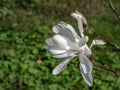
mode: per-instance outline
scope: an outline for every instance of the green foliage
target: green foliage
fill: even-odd
[[[94,67],[93,71],[94,83],[93,87],[88,87],[81,76],[79,68],[76,68],[78,58],[73,59],[66,69],[59,75],[55,76],[52,75],[52,71],[55,66],[60,63],[62,59],[56,59],[51,56],[44,48],[45,44],[45,40],[53,35],[52,28],[53,25],[62,20],[67,22],[73,25],[77,30],[77,25],[75,21],[70,17],[70,13],[77,9],[79,11],[83,12],[87,18],[90,27],[88,31],[85,31],[88,36],[90,36],[90,40],[98,37],[95,32],[102,35],[102,37],[113,43],[120,48],[120,40],[119,42],[120,34],[120,26],[117,22],[116,16],[108,9],[108,10],[102,5],[106,2],[103,0],[99,3],[96,4],[97,8],[93,7],[95,2],[95,0],[91,3],[87,3],[90,5],[89,9],[84,5],[86,0],[71,0],[63,1],[65,0],[60,1],[54,0],[1,0],[0,3],[0,70],[0,90],[120,90],[120,78],[116,77],[113,73],[97,67]],[[96,46],[93,49],[96,63],[105,64],[111,67],[115,70],[120,71],[119,62],[120,64],[120,53],[112,52],[101,52],[105,49],[110,50],[113,48],[108,45],[104,46]],[[114,5],[115,3],[117,8],[120,5],[114,1]],[[92,14],[89,10],[93,10]],[[94,12],[98,9],[98,12]]]

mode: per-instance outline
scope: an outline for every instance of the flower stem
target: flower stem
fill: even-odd
[[[105,69],[113,73],[117,76],[120,77],[120,73],[114,70],[108,66],[106,65],[98,64],[94,62],[92,62],[94,66]]]

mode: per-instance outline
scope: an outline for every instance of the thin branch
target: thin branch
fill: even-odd
[[[93,65],[97,67],[105,69],[113,73],[117,76],[120,77],[120,72],[118,72],[109,67],[109,66],[95,63],[92,59],[92,61]],[[118,19],[119,23],[120,21],[120,17],[113,4],[111,0],[109,0],[109,5],[110,9],[111,9]],[[107,44],[113,47],[114,48],[110,51],[119,52],[120,52],[120,48],[117,48],[116,45],[111,42],[107,40],[105,40]],[[101,36],[101,35],[94,31],[100,38]]]
[[[97,64],[94,62],[92,62],[94,66],[102,68],[107,70],[113,73],[117,76],[120,77],[120,72],[118,72],[114,70],[108,66],[107,65]]]
[[[116,45],[111,42],[107,40],[105,40],[107,44],[113,48],[114,49],[108,50],[110,51],[118,53],[120,52],[120,48],[116,47]]]
[[[120,16],[118,12],[116,10],[112,2],[112,0],[109,0],[109,5],[108,5],[113,12],[116,16],[119,22],[120,25]]]
[[[114,5],[113,4],[111,0],[109,0],[109,3],[105,5],[111,9],[118,19],[120,25],[120,16],[116,10]],[[112,47],[114,49],[110,50],[109,51],[112,51],[118,53],[120,52],[120,48],[119,48],[113,43],[112,42],[107,40],[108,39],[104,39],[102,39],[106,41],[104,42],[108,43],[106,44]],[[97,33],[97,32],[92,30],[98,37],[102,38],[102,35]],[[105,50],[107,51],[109,50]]]
[[[105,41],[107,45],[111,46],[113,49],[111,50],[107,50],[105,51],[110,51],[113,52],[111,51],[118,53],[120,52],[120,48],[118,48],[113,42],[106,40],[108,39],[103,39],[101,34],[97,34],[99,33],[97,32],[93,30],[92,30],[94,34],[95,32],[95,36],[96,34],[97,36]]]
[[[94,61],[94,57],[92,53],[89,57],[88,55],[88,57],[93,64],[95,66],[109,71],[113,73],[117,76],[120,77],[120,72],[118,72],[114,70],[110,67],[106,65],[98,64]]]
[[[111,53],[116,52],[116,53],[120,52],[120,49],[110,49],[112,50],[108,49],[106,49],[102,50],[104,49],[100,49],[98,50],[99,49],[96,50],[95,48],[96,51],[101,52],[105,52],[103,53],[108,52],[113,52]]]

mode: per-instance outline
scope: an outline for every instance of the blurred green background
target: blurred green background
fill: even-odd
[[[93,87],[88,87],[84,81],[81,75],[80,71],[76,66],[78,58],[77,57],[71,61],[66,69],[60,74],[56,76],[52,76],[52,71],[56,65],[60,63],[62,59],[57,59],[52,57],[44,48],[45,44],[45,40],[50,37],[54,34],[52,31],[52,26],[56,24],[60,21],[64,21],[72,25],[77,31],[77,23],[69,14],[77,10],[83,13],[87,19],[89,26],[88,30],[85,31],[86,35],[88,35],[91,41],[87,43],[89,44],[94,38],[99,38],[98,33],[104,39],[108,40],[108,41],[113,43],[118,48],[120,48],[120,26],[116,17],[113,12],[109,8],[105,6],[108,2],[108,0],[0,0],[0,90],[120,90],[120,78],[116,76],[112,73],[106,70],[102,69],[98,67],[94,67],[92,72],[94,80],[94,84]],[[94,56],[96,63],[108,65],[116,71],[120,71],[120,52],[112,52],[113,47],[107,44],[104,46],[96,46],[93,48]],[[118,12],[120,11],[120,0],[112,0]]]

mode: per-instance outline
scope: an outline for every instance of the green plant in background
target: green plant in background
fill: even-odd
[[[15,0],[1,0],[0,3],[0,70],[1,68],[0,75],[0,90],[89,90],[89,88],[85,83],[80,75],[78,68],[75,68],[78,58],[74,58],[65,70],[60,75],[56,76],[51,75],[52,69],[59,63],[61,59],[57,59],[53,58],[48,54],[44,48],[45,44],[44,42],[46,38],[51,37],[53,34],[51,29],[57,22],[61,20],[65,20],[65,22],[70,22],[72,26],[77,27],[77,26],[69,16],[70,13],[77,9],[78,10],[84,13],[89,23],[88,31],[84,31],[86,35],[90,36],[91,40],[94,38],[97,38],[97,35],[100,34],[102,38],[107,40],[113,43],[118,48],[120,48],[119,41],[120,36],[119,35],[120,31],[119,30],[120,27],[114,14],[108,9],[104,6],[105,0],[98,1],[94,0],[88,3],[87,0],[69,0],[65,1],[61,0],[62,1],[54,0],[19,0],[21,1]],[[92,74],[94,78],[94,86],[90,88],[90,89],[95,90],[120,90],[120,78],[116,77],[112,73],[98,67],[94,67]],[[118,71],[120,70],[119,64],[120,54],[119,52],[115,52],[113,47],[107,44],[104,46],[99,46],[101,47],[95,46],[94,49],[94,53],[95,59],[97,63],[105,64]],[[118,1],[112,1],[116,7],[120,7]],[[88,45],[89,43],[92,41],[88,41]]]

